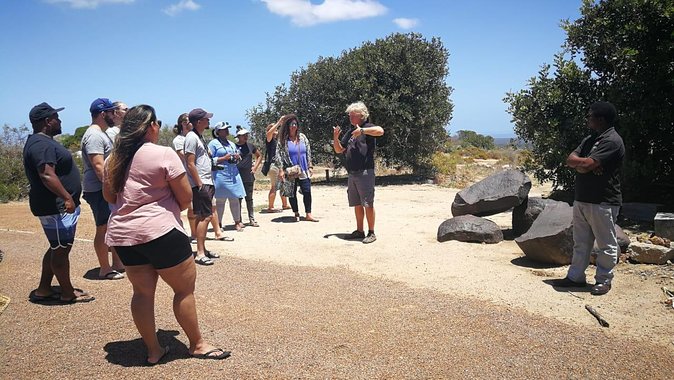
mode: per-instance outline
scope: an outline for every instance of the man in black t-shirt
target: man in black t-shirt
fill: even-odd
[[[341,128],[337,126],[333,128],[333,147],[337,153],[345,153],[346,159],[345,164],[349,174],[347,192],[350,207],[354,207],[357,225],[357,229],[348,236],[349,239],[363,239],[362,242],[366,244],[374,242],[376,238],[374,230],[375,223],[374,194],[375,175],[374,168],[375,137],[381,136],[385,133],[382,127],[374,125],[368,122],[369,113],[364,103],[356,102],[347,107],[346,111],[349,116],[351,127],[340,139]],[[364,220],[366,216],[369,230],[366,237],[364,231]]]
[[[80,211],[80,196],[82,191],[79,172],[69,151],[52,138],[61,133],[61,122],[57,114],[64,108],[55,109],[44,102],[31,109],[29,116],[34,133],[28,137],[23,152],[23,159],[25,172],[30,184],[29,200],[31,212],[39,218],[50,245],[43,258],[41,277],[38,288],[32,291],[29,298],[32,302],[51,304],[87,302],[95,299],[83,291],[74,289],[70,279],[69,254],[73,244]],[[60,286],[60,292],[56,292],[51,286],[54,275]]]
[[[609,292],[613,275],[613,269],[617,262],[618,246],[615,228],[615,224],[622,201],[620,185],[620,173],[625,153],[623,141],[615,130],[614,125],[617,115],[615,107],[609,102],[596,102],[590,106],[587,116],[588,127],[594,131],[567,157],[566,165],[576,170],[575,191],[573,210],[573,231],[574,245],[572,262],[566,277],[553,283],[553,285],[564,287],[583,287],[587,285],[585,271],[589,264],[590,256],[595,240],[598,248],[596,263],[596,283],[590,293],[594,295],[602,295]]]

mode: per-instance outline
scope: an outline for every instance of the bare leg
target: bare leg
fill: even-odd
[[[273,209],[274,202],[276,197],[276,191],[274,186],[271,186],[273,187],[269,190],[268,197],[268,209],[271,210]]]
[[[208,226],[211,220],[211,216],[198,216],[196,221],[197,225],[197,254],[196,258],[198,259],[205,256],[205,243]]]
[[[146,265],[137,265],[127,267],[127,275],[133,287],[133,294],[131,302],[131,310],[134,322],[148,350],[148,362],[153,363],[157,362],[165,352],[159,342],[157,337],[154,310],[154,302],[156,286],[158,278],[157,272],[150,264]]]
[[[375,211],[374,207],[365,207],[365,212],[367,220],[368,226],[369,231],[374,231],[375,221]]]
[[[110,264],[108,254],[108,247],[105,243],[105,236],[107,229],[107,224],[100,226],[96,226],[96,231],[94,239],[94,247],[100,267],[99,274],[100,278],[104,276],[113,270]]]
[[[174,291],[173,308],[176,319],[184,331],[190,343],[189,354],[203,354],[215,348],[204,341],[199,328],[194,293],[196,277],[196,268],[193,260],[186,260],[174,267],[158,270],[161,277]]]
[[[52,251],[49,247],[43,257],[41,275],[39,285],[35,291],[35,295],[42,297],[48,296],[52,294],[51,286],[54,275],[53,271],[51,267],[51,257]]]
[[[121,272],[125,271],[125,267],[117,254],[117,253],[114,247],[110,247],[110,249],[112,257],[112,268],[116,270]]]
[[[288,202],[288,198],[284,196],[281,196],[282,203],[282,207],[283,209],[287,209],[291,207],[289,205]]]
[[[218,212],[215,206],[212,206],[212,208],[211,225],[213,229],[215,236],[216,239],[219,239],[223,237],[220,223],[219,222],[220,219],[218,215]]]
[[[193,211],[193,210],[191,203],[188,207],[187,218],[188,216],[188,221],[190,229],[190,238],[192,239],[196,239],[196,229],[197,231],[196,222],[196,218]]]
[[[364,226],[363,222],[364,222],[365,211],[363,206],[359,205],[354,207],[355,215],[356,216],[357,228],[358,231],[364,231]]]

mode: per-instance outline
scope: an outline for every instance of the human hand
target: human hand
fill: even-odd
[[[70,196],[69,198],[64,201],[65,211],[70,214],[74,213],[76,207],[74,201]]]
[[[333,127],[333,136],[335,139],[339,137],[339,135],[341,132],[341,127],[338,125]]]
[[[355,137],[353,138],[359,137],[362,133],[362,129],[357,123],[356,127],[352,133],[352,137]]]
[[[309,176],[312,177],[313,177],[313,168],[310,167],[309,170]]]

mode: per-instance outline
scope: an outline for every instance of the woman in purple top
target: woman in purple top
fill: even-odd
[[[160,128],[153,107],[146,105],[140,105],[130,109],[124,119],[115,149],[105,163],[103,193],[106,200],[113,205],[106,242],[110,246],[115,247],[126,268],[127,275],[133,286],[131,309],[134,322],[148,350],[147,364],[157,364],[168,352],[170,346],[162,347],[157,339],[154,311],[154,299],[158,278],[162,278],[174,291],[173,307],[176,318],[188,337],[190,343],[189,352],[193,357],[209,359],[225,359],[230,353],[204,342],[198,325],[194,294],[196,270],[188,237],[183,228],[180,213],[191,202],[192,192],[182,164],[177,154],[170,148],[157,145]]]
[[[319,222],[312,215],[311,177],[313,173],[313,167],[311,155],[311,150],[309,141],[304,134],[299,132],[299,123],[297,118],[294,114],[290,114],[283,117],[278,136],[278,142],[275,161],[276,166],[281,169],[279,172],[279,177],[282,182],[291,181],[292,194],[288,194],[291,206],[294,213],[295,221],[299,221],[300,217],[296,192],[299,186],[302,196],[306,215],[305,221]],[[286,171],[292,166],[299,166],[299,173],[290,178]]]

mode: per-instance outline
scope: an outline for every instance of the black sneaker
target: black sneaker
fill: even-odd
[[[368,244],[373,242],[377,239],[375,234],[374,233],[370,233],[363,239],[362,243],[364,244]]]
[[[606,294],[610,291],[611,287],[611,283],[604,283],[600,284],[595,284],[592,288],[590,292],[593,295],[602,295]]]
[[[578,287],[579,288],[588,286],[587,282],[583,281],[584,282],[576,282],[571,280],[567,277],[566,277],[562,279],[557,279],[553,280],[550,282],[553,287],[570,288],[574,287]]]
[[[365,238],[365,234],[364,231],[355,230],[350,234],[346,236],[346,239],[353,240],[359,239],[363,239]]]

